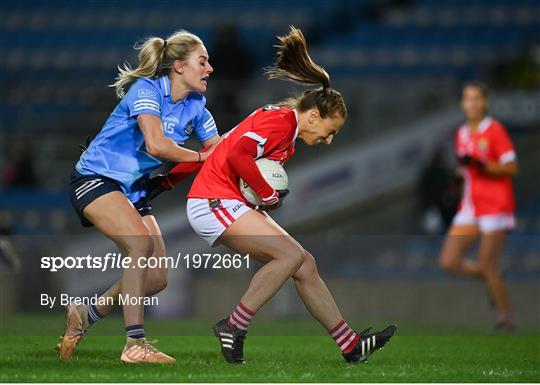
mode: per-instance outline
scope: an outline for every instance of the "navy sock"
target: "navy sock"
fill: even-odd
[[[137,325],[132,325],[128,326],[125,328],[127,337],[138,339],[144,338],[145,336],[143,324],[139,324]]]
[[[88,312],[87,319],[89,324],[91,325],[96,322],[102,318],[103,318],[103,315],[99,313],[99,312],[95,306],[94,305],[90,305],[88,308]]]

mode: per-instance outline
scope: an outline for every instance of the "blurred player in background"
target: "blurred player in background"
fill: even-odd
[[[489,292],[497,313],[496,329],[511,330],[515,327],[512,320],[510,301],[507,289],[500,272],[499,263],[507,232],[515,226],[515,203],[512,180],[518,170],[516,155],[513,145],[505,129],[498,121],[487,115],[488,102],[486,89],[481,83],[470,82],[465,84],[462,90],[461,105],[467,117],[467,122],[458,129],[456,136],[456,150],[460,166],[457,170],[463,178],[463,193],[459,209],[454,219],[443,246],[440,257],[440,264],[442,268],[451,273],[480,279],[484,281]],[[481,238],[477,261],[464,259],[464,255],[471,247],[477,238]]]
[[[132,267],[124,269],[121,279],[105,292],[100,298],[114,298],[114,305],[68,306],[65,332],[58,345],[60,358],[69,358],[88,327],[117,308],[119,295],[140,298],[153,295],[164,289],[167,283],[167,268],[146,269],[139,267],[138,260],[153,257],[157,258],[165,256],[165,247],[147,195],[149,175],[166,160],[174,162],[190,162],[192,168],[205,160],[209,152],[197,152],[181,147],[192,134],[205,148],[220,141],[214,120],[205,106],[206,100],[201,94],[206,91],[208,78],[213,71],[206,48],[200,38],[186,31],[179,31],[166,39],[151,37],[135,48],[140,50],[138,68],[132,69],[126,65],[120,72],[114,87],[121,100],[97,136],[83,153],[71,178],[70,193],[72,203],[84,227],[93,225],[106,236],[114,241],[124,255],[131,257]],[[146,340],[143,322],[144,308],[142,304],[124,305],[123,310],[127,341],[121,356],[123,362],[175,363],[175,359],[160,352]],[[126,95],[123,89],[133,82]]]
[[[299,295],[312,315],[322,324],[335,341],[346,361],[354,363],[365,361],[370,354],[383,347],[397,329],[392,325],[380,332],[372,332],[368,329],[360,333],[352,330],[344,320],[331,294],[319,275],[314,257],[307,251],[265,212],[279,207],[289,190],[275,191],[262,176],[255,162],[258,158],[267,158],[285,164],[295,152],[295,140],[300,137],[307,145],[331,144],[346,119],[346,108],[341,94],[330,87],[329,75],[323,68],[313,62],[308,54],[305,39],[301,31],[293,27],[288,35],[280,38],[276,66],[268,71],[270,78],[285,79],[304,84],[321,84],[322,87],[306,91],[297,97],[286,100],[276,105],[269,105],[257,110],[224,136],[204,165],[196,178],[188,195],[187,212],[190,223],[197,234],[211,245],[222,244],[239,253],[247,254],[265,264],[254,276],[246,292],[230,316],[223,319],[214,326],[214,331],[220,342],[222,353],[228,363],[243,363],[243,345],[250,322],[260,308],[273,297],[287,280],[292,277]],[[263,199],[258,210],[249,206],[239,189],[240,177]]]

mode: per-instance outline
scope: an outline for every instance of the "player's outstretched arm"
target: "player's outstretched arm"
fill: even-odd
[[[164,170],[164,173],[160,173],[159,171],[150,177],[147,193],[147,198],[151,200],[155,198],[163,192],[171,190],[183,180],[190,175],[199,171],[204,163],[202,162],[187,162],[185,163],[179,163],[169,170]],[[204,155],[211,153],[216,145],[212,145],[199,150],[204,160],[207,156]]]
[[[223,138],[218,135],[216,135],[211,138],[205,141],[201,142],[201,144],[203,148],[200,152],[203,156],[203,160],[205,160],[212,154],[216,147],[221,141],[222,139]]]

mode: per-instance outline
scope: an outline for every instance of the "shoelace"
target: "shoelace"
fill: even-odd
[[[143,345],[139,345],[142,346],[144,350],[143,358],[144,358],[148,355],[147,354],[151,355],[154,354],[159,353],[159,350],[152,345],[158,343],[158,340],[153,340],[149,341],[145,339],[142,344]]]
[[[83,326],[82,322],[79,322],[78,326],[75,330],[75,334],[72,336],[68,336],[71,337],[79,337],[83,338],[86,332],[86,330]]]
[[[73,335],[69,336],[60,336],[59,338],[60,344],[63,339],[64,338],[69,338],[71,339],[76,338],[80,336],[80,338],[76,343],[76,344],[85,336],[86,330],[83,326],[82,323],[79,323],[78,327],[75,329],[75,333]],[[57,344],[56,349],[59,349],[59,345],[58,346]]]

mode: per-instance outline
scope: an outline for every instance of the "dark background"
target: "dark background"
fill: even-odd
[[[372,317],[400,317],[414,321],[422,317],[413,310],[415,301],[427,300],[433,310],[424,317],[438,321],[453,313],[457,321],[490,322],[489,310],[479,285],[444,276],[436,264],[441,238],[459,196],[451,178],[455,165],[452,153],[452,134],[464,118],[458,107],[460,86],[465,80],[478,79],[490,86],[491,114],[506,126],[516,146],[521,170],[515,181],[518,209],[518,226],[509,239],[503,260],[520,321],[538,324],[540,261],[540,186],[538,173],[540,136],[540,2],[531,0],[287,1],[79,1],[10,1],[0,4],[0,40],[2,56],[0,99],[0,220],[4,244],[0,266],[3,312],[38,309],[37,293],[67,289],[87,294],[104,289],[117,275],[99,275],[78,286],[68,277],[41,271],[37,262],[42,255],[64,255],[79,245],[101,243],[104,237],[80,226],[67,198],[67,180],[79,156],[78,144],[97,132],[118,101],[110,85],[124,60],[136,66],[135,42],[149,36],[165,37],[182,27],[200,36],[206,44],[214,71],[208,84],[207,103],[222,135],[261,104],[277,101],[304,89],[287,83],[265,80],[262,68],[272,64],[277,34],[286,34],[291,24],[304,31],[313,58],[330,72],[333,86],[344,93],[349,112],[348,121],[331,146],[312,149],[298,143],[296,156],[287,167],[292,185],[290,206],[283,208],[277,219],[294,234],[302,235],[340,298],[346,298],[348,291],[361,291],[387,302],[390,297],[401,305],[391,310],[374,307]],[[245,283],[234,273],[216,276],[215,272],[181,273],[167,291],[182,298],[168,314],[200,315],[211,281],[239,285],[229,301],[218,301],[228,310]],[[183,239],[202,247],[186,227],[184,185],[156,200],[155,206],[171,255],[183,250]],[[329,178],[323,169],[334,159],[360,167],[367,167],[361,156],[371,149],[378,153],[355,191],[344,174]],[[419,147],[405,148],[401,166],[386,160],[385,151],[408,135],[426,129],[433,134],[415,139]],[[296,315],[296,305],[276,305],[275,315]],[[455,306],[439,311],[438,303],[442,297],[451,299]],[[475,306],[462,302],[470,292],[479,294],[469,299]],[[16,253],[22,262],[19,271],[12,257]],[[431,299],[424,297],[432,290],[439,296]],[[331,199],[342,191],[348,191],[342,198]],[[299,183],[308,174],[312,182]],[[464,313],[474,307],[472,319]],[[313,210],[314,206],[327,207],[326,211]]]

